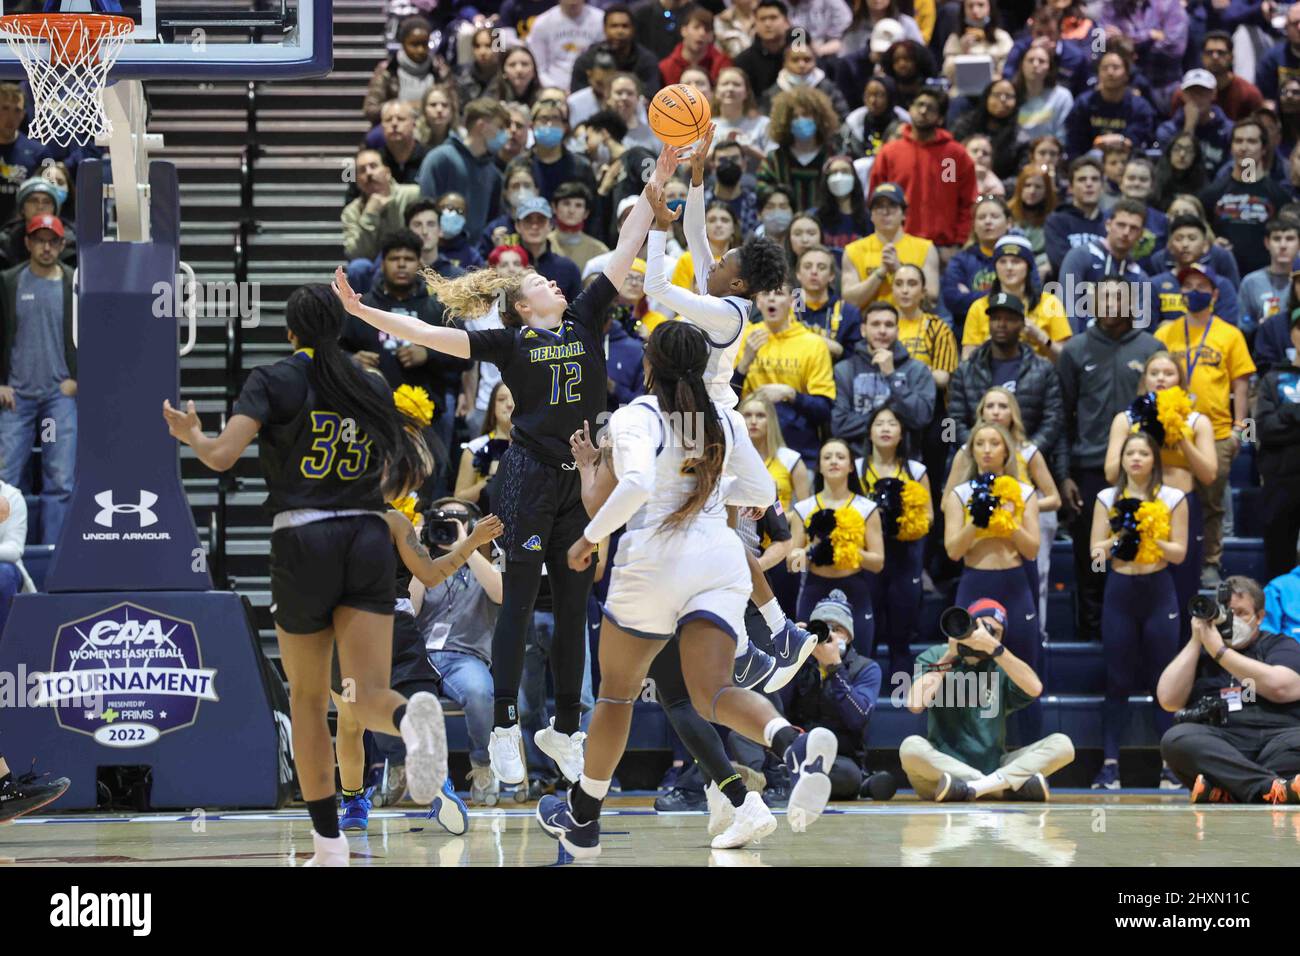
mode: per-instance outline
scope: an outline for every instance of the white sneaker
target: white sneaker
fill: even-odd
[[[777,829],[777,821],[758,793],[752,791],[747,793],[742,806],[735,809],[733,822],[724,832],[714,838],[711,844],[713,849],[737,849],[768,836]]]
[[[440,702],[436,696],[427,692],[418,692],[408,700],[406,712],[401,722],[400,730],[407,754],[405,763],[407,788],[412,800],[419,804],[428,805],[439,795],[447,776],[447,743],[444,717]]]
[[[500,784],[490,766],[477,766],[472,768],[469,774],[471,804],[490,806],[496,806],[499,800]]]
[[[534,740],[538,748],[555,762],[563,775],[572,783],[577,783],[582,775],[584,766],[584,746],[586,734],[579,731],[569,735],[554,730],[554,718],[551,718],[548,726],[535,733]]]
[[[346,836],[341,834],[335,838],[323,838],[313,830],[312,833],[315,853],[304,865],[308,867],[349,867],[350,852]]]
[[[731,826],[735,816],[735,809],[728,798],[723,794],[714,782],[710,782],[706,785],[705,792],[709,813],[708,833],[710,837],[716,837],[726,831]]]
[[[526,769],[523,755],[522,736],[519,724],[505,728],[493,727],[488,744],[490,768],[501,783],[512,785],[523,783],[526,778]]]

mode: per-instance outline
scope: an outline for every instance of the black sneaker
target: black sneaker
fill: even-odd
[[[958,779],[948,773],[943,773],[940,778],[937,785],[934,798],[935,802],[964,802],[973,799],[974,793],[966,782]]]
[[[766,775],[767,779],[767,785],[761,793],[761,799],[770,808],[782,808],[787,807],[793,783],[791,775],[787,767],[782,764],[769,770]]]
[[[701,812],[708,810],[706,794],[702,791],[689,790],[675,788],[654,800],[654,808],[656,812],[667,814],[672,813]]]
[[[1038,773],[1031,777],[1017,790],[1009,791],[1007,799],[1011,800],[1033,802],[1047,802],[1050,798],[1050,791],[1043,773]]]
[[[21,816],[39,809],[58,799],[70,787],[70,779],[61,777],[49,781],[49,773],[39,774],[29,772],[17,778],[11,773],[0,780],[0,825],[9,823]]]

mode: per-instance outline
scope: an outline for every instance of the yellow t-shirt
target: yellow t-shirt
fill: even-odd
[[[638,330],[642,337],[647,339],[657,326],[667,320],[667,316],[654,310],[648,310],[639,321]]]
[[[694,267],[691,253],[687,251],[680,256],[670,278],[671,284],[694,291],[699,291],[694,289]]]
[[[1243,335],[1236,327],[1221,319],[1213,318],[1207,327],[1189,329],[1186,320],[1173,320],[1156,329],[1155,336],[1166,348],[1184,371],[1188,393],[1194,397],[1194,408],[1211,419],[1215,441],[1230,438],[1233,419],[1231,386],[1234,380],[1254,373],[1256,368]],[[1193,367],[1189,376],[1189,359]],[[1188,344],[1189,331],[1191,342],[1190,351]]]
[[[742,393],[742,399],[764,385],[773,384],[789,385],[799,392],[834,399],[836,393],[829,349],[825,339],[801,323],[791,322],[783,331],[770,335],[768,341],[758,350],[745,378]],[[739,354],[743,355],[748,335],[763,322],[754,322],[746,325],[739,339]]]
[[[865,280],[871,272],[881,265],[884,243],[876,233],[850,243],[844,248],[843,256],[855,265],[860,280]],[[909,264],[923,268],[927,257],[933,245],[931,240],[903,233],[894,243],[900,264]],[[876,299],[892,303],[892,278],[886,274],[877,292]]]
[[[1034,309],[1027,313],[1026,320],[1033,323],[1046,332],[1052,341],[1059,342],[1071,338],[1072,330],[1061,301],[1052,293],[1043,293]],[[962,341],[963,347],[981,345],[989,340],[988,303],[989,299],[987,295],[976,300],[970,308],[966,320]],[[1026,344],[1030,344],[1042,357],[1049,357],[1050,350],[1032,343],[1022,334]]]
[[[792,476],[793,470],[801,459],[799,453],[787,447],[778,448],[775,456],[766,460],[765,465],[776,485],[778,498],[784,512],[789,513],[791,506],[794,489]]]
[[[946,322],[933,314],[922,314],[913,320],[900,317],[898,323],[898,340],[907,350],[910,357],[919,361],[932,369],[952,373],[960,362],[955,336]]]

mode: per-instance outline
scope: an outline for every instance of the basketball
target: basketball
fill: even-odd
[[[686,146],[698,141],[706,133],[711,117],[711,111],[708,101],[695,87],[683,84],[675,84],[659,90],[648,105],[648,117],[650,125],[655,134],[665,145]]]

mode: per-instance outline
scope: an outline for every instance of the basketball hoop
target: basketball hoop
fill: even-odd
[[[103,96],[108,74],[136,26],[130,17],[96,14],[70,14],[44,13],[0,16],[0,34],[24,66],[32,90],[34,115],[28,135],[38,142],[67,146],[109,134],[112,126],[105,113]]]

